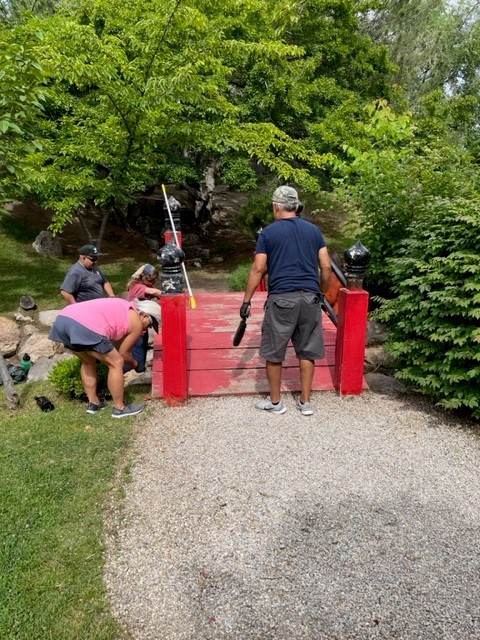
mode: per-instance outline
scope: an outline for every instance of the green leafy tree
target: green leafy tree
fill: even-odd
[[[372,256],[369,272],[369,285],[372,291],[387,294],[394,282],[388,259],[398,257],[403,241],[412,234],[412,226],[430,197],[452,198],[458,196],[468,199],[475,197],[478,192],[480,175],[472,156],[459,142],[455,134],[447,124],[432,113],[426,113],[424,118],[415,120],[411,113],[397,114],[384,101],[368,107],[371,117],[371,122],[361,125],[365,134],[362,147],[346,147],[349,161],[336,164],[343,176],[337,180],[338,192],[350,204],[354,222]],[[421,219],[426,222],[424,214]]]
[[[261,176],[293,182],[313,192],[327,175],[332,150],[338,152],[344,135],[351,139],[350,126],[368,96],[384,89],[385,52],[369,45],[367,38],[355,36],[355,4],[352,0],[256,1],[241,3],[231,0],[216,5],[208,0],[163,1],[161,9],[147,0],[127,4],[116,0],[97,0],[79,3],[44,20],[32,18],[11,32],[12,41],[29,40],[41,29],[44,41],[34,44],[35,56],[47,76],[45,111],[36,121],[36,133],[43,146],[21,161],[25,178],[20,195],[32,194],[55,214],[51,227],[58,232],[74,217],[93,205],[124,220],[128,202],[148,185],[163,182],[185,182],[206,209],[217,175],[231,176],[240,185],[254,186]],[[14,189],[8,194],[19,197]]]
[[[25,161],[32,154],[42,149],[36,130],[36,124],[43,111],[43,103],[45,96],[43,84],[44,77],[41,65],[35,60],[34,49],[34,41],[40,42],[41,34],[33,34],[33,42],[22,43],[10,42],[0,28],[0,85],[2,90],[0,97],[0,184],[4,192],[22,192],[22,184],[25,179]]]

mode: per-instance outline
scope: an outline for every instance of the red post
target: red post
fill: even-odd
[[[175,242],[175,237],[172,230],[166,230],[164,233],[164,237],[165,243],[171,242],[171,241]],[[182,232],[178,230],[176,232],[176,236],[178,241],[178,245],[182,248]]]
[[[361,393],[363,386],[364,364],[367,324],[369,293],[363,289],[351,290],[342,287],[339,292],[339,307],[335,359],[334,387],[342,395],[357,395]]]
[[[179,406],[186,403],[188,394],[186,333],[186,320],[187,298],[185,293],[161,296],[162,319],[163,398],[168,406]]]

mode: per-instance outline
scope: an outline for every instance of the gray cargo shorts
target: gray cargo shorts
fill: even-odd
[[[325,354],[321,313],[320,295],[309,291],[296,291],[287,293],[269,294],[265,306],[265,314],[262,325],[262,336],[260,350],[260,356],[271,362],[283,362],[288,342],[291,338],[298,359],[314,360],[323,358]]]

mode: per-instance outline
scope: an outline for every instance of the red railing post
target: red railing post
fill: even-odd
[[[162,265],[162,295],[161,299],[162,317],[162,356],[163,378],[163,399],[168,406],[178,406],[186,403],[188,398],[187,355],[186,320],[187,298],[183,288],[183,280],[181,272],[181,266],[185,256],[181,248],[181,233],[179,229],[179,218],[174,216],[175,234],[170,222],[166,220],[165,245],[158,253],[158,257]],[[169,200],[171,211],[176,212],[180,207],[179,203],[171,197]],[[175,242],[175,235],[177,241],[179,246]]]
[[[369,294],[362,287],[364,274],[370,258],[369,251],[358,241],[352,248],[346,251],[344,255],[347,265],[347,288],[343,287],[339,292],[339,303],[335,358],[334,385],[336,390],[342,395],[357,395],[361,393],[363,387],[364,365],[368,312]]]
[[[188,398],[187,359],[186,326],[186,319],[187,297],[185,293],[171,294],[162,295],[161,301],[162,315],[162,349],[163,371],[163,399],[168,406],[178,406],[186,403]]]

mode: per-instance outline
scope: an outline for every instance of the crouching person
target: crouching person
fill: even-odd
[[[97,382],[96,361],[104,362],[108,368],[107,384],[113,401],[112,418],[120,418],[138,414],[144,409],[144,405],[126,405],[124,401],[124,386],[123,367],[126,362],[135,369],[138,364],[132,355],[133,347],[140,336],[151,326],[157,331],[160,314],[160,306],[152,301],[129,301],[118,298],[100,298],[67,306],[59,313],[49,334],[49,339],[61,343],[81,359],[81,378],[88,400],[87,413],[93,414],[105,407],[106,403],[100,401],[97,392]]]

